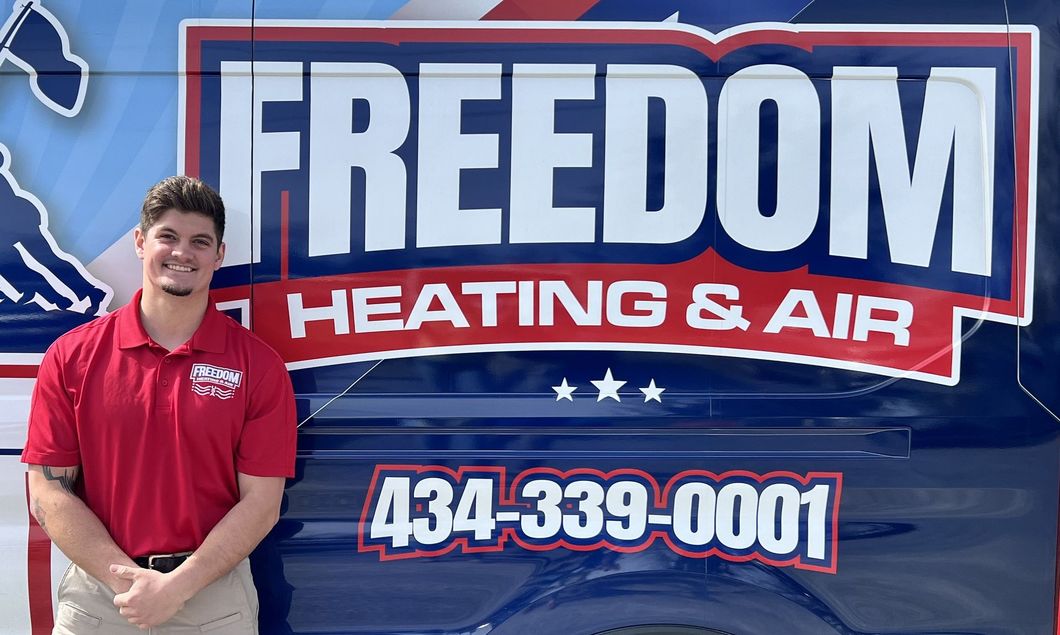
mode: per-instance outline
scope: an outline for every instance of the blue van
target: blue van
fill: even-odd
[[[1056,635],[1060,476],[1059,259],[1049,249],[1060,241],[1057,94],[1060,6],[1042,0],[658,2],[485,0],[214,0],[190,3],[18,0],[0,32],[0,197],[9,211],[0,235],[0,449],[0,549],[9,559],[0,587],[4,633],[50,633],[56,582],[67,562],[27,512],[21,453],[30,392],[41,354],[60,333],[126,303],[140,283],[130,237],[144,189],[169,173],[196,175],[219,189],[229,210],[226,259],[211,290],[215,304],[272,344],[288,364],[300,412],[297,476],[288,482],[280,522],[252,556],[263,633],[410,635]]]

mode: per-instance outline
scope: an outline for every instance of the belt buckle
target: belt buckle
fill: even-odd
[[[156,570],[155,565],[156,560],[167,559],[174,557],[174,554],[158,554],[156,555],[149,555],[147,559],[148,561],[148,569]]]
[[[171,559],[185,558],[193,552],[182,552],[180,553],[161,554],[151,555],[147,557],[148,564],[147,568],[153,570],[158,570],[155,566],[156,561]]]

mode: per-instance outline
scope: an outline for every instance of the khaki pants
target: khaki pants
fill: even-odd
[[[147,630],[141,630],[127,621],[113,604],[114,592],[75,565],[70,566],[59,585],[58,592],[58,607],[53,635],[69,635],[127,633],[175,634],[209,632],[215,635],[258,634],[258,601],[250,570],[249,561],[244,559],[236,568],[199,592],[172,618],[160,626]]]

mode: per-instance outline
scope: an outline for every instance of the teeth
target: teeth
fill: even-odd
[[[166,267],[175,271],[182,272],[190,272],[194,270],[190,267],[188,267],[174,264],[167,264]]]

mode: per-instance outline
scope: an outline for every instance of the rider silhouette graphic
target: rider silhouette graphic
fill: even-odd
[[[41,6],[39,0],[17,0],[11,15],[0,28],[0,63],[9,60],[28,74],[32,91],[39,101],[52,110],[67,117],[73,117],[79,112],[84,100],[89,68],[84,60],[70,51],[69,40],[64,28],[55,16]]]
[[[47,310],[64,309],[91,316],[105,309],[111,295],[110,290],[92,277],[76,259],[61,250],[48,229],[46,212],[40,202],[30,194],[20,188],[10,171],[10,156],[7,148],[0,144],[0,201],[0,215],[3,219],[0,243],[0,312],[8,300],[21,304],[34,303]]]
[[[106,311],[113,293],[109,287],[91,275],[77,259],[60,248],[49,229],[47,209],[37,197],[20,187],[11,170],[12,162],[8,148],[0,143],[0,260],[0,312],[9,323],[19,322],[24,326],[18,339],[0,332],[0,358],[18,361],[20,353],[39,353],[59,334]],[[17,0],[9,17],[0,28],[0,65],[8,61],[27,73],[31,91],[40,103],[62,116],[72,117],[78,114],[83,104],[89,76],[87,62],[71,52],[67,33],[55,16],[41,6],[39,0]]]

